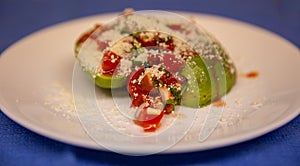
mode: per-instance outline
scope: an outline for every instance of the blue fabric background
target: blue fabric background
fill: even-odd
[[[133,157],[125,156],[108,152],[96,151],[77,147],[54,141],[34,133],[22,127],[11,120],[0,111],[0,166],[5,165],[162,165],[244,165],[288,165],[286,166],[300,165],[300,118],[299,116],[286,125],[270,133],[250,141],[227,147],[206,151],[189,153],[166,155],[158,155],[139,157]],[[80,17],[110,12],[119,12],[126,8],[130,7],[136,10],[153,9],[186,11],[213,14],[231,18],[257,25],[273,32],[285,38],[300,48],[300,0],[150,0],[146,1],[138,0],[26,0],[0,0],[0,52],[2,52],[8,47],[18,40],[35,31],[57,23]]]

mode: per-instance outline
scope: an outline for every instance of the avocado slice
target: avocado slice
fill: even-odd
[[[196,56],[191,59],[191,61],[187,62],[181,72],[182,75],[186,77],[188,81],[187,82],[183,91],[182,96],[181,104],[188,107],[196,108],[200,106],[200,107],[205,105],[211,101],[211,83],[208,71],[203,62],[200,56]]]
[[[201,107],[205,106],[211,103],[211,102],[220,98],[230,91],[236,82],[236,72],[234,64],[228,61],[229,57],[221,46],[218,42],[214,41],[215,48],[221,58],[211,59],[207,59],[200,55],[193,57],[190,61],[186,62],[185,66],[181,72],[182,75],[186,77],[188,81],[182,93],[182,97],[181,104],[185,106],[194,108]]]

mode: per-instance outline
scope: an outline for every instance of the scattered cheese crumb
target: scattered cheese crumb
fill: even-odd
[[[65,89],[57,80],[54,84],[53,88],[51,90],[50,88],[51,92],[44,100],[44,104],[51,107],[55,114],[60,115],[68,120],[75,120],[77,116],[75,109],[72,93]]]

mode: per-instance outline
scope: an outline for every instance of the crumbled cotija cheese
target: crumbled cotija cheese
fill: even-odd
[[[134,60],[142,63],[147,61],[147,56],[151,55],[155,55],[160,52],[156,49],[149,49],[142,48],[140,43],[133,39],[132,35],[136,35],[137,31],[144,41],[150,41],[157,35],[166,41],[168,41],[170,36],[173,41],[175,51],[165,50],[165,53],[173,53],[177,58],[181,58],[182,54],[186,55],[185,57],[187,61],[193,56],[193,52],[195,52],[205,59],[212,62],[219,62],[223,60],[221,54],[218,50],[218,46],[213,39],[206,32],[202,30],[189,20],[182,18],[174,17],[170,17],[158,14],[151,16],[141,13],[135,13],[124,16],[120,16],[102,27],[104,29],[102,33],[97,32],[98,36],[94,39],[87,40],[82,47],[78,56],[79,60],[84,69],[96,74],[101,75],[102,71],[101,60],[106,49],[99,52],[97,42],[108,41],[109,49],[121,57],[121,61],[118,73],[127,75],[131,70],[132,65],[130,61]],[[225,67],[233,62],[227,57],[224,64]],[[171,25],[179,25],[180,30],[172,29]],[[162,42],[158,44],[163,48],[167,48],[166,43]],[[235,68],[231,67],[229,71],[234,74]]]
[[[80,50],[79,55],[78,53],[78,58],[82,67],[87,71],[91,71],[95,73],[98,67],[100,62],[101,62],[102,56],[103,56],[101,52],[98,51],[98,44],[92,40],[90,39],[88,39],[84,44]]]
[[[123,60],[122,58],[119,66],[119,73],[123,74],[127,76],[132,72],[131,67],[132,69],[132,61],[128,59],[123,58]]]

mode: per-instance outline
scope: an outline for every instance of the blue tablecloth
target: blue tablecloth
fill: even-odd
[[[285,165],[289,166],[296,165],[300,165],[300,118],[299,116],[286,125],[274,131],[253,140],[227,147],[206,151],[178,154],[158,155],[139,157],[130,157],[108,152],[90,150],[69,145],[52,140],[32,132],[10,120],[7,116],[0,112],[0,165],[135,165],[156,165],[160,164],[173,165]],[[57,23],[84,16],[110,12],[119,12],[126,8],[133,8],[137,10],[151,9],[174,10],[187,11],[219,15],[251,23],[269,30],[287,39],[298,47],[300,47],[300,0],[294,0],[184,0],[150,0],[146,1],[138,0],[51,0],[0,0],[0,52],[2,52],[13,43],[25,36],[37,30]]]

